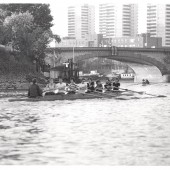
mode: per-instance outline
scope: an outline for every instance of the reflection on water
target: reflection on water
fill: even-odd
[[[95,99],[91,100],[62,101],[42,102],[8,102],[8,98],[1,99],[0,110],[0,165],[7,165],[15,164],[19,165],[40,164],[67,165],[170,165],[170,147],[169,143],[170,139],[170,108],[169,104],[170,100],[170,84],[156,84],[145,87],[139,85],[135,86],[128,86],[129,89],[138,90],[143,90],[155,94],[167,95],[169,97],[163,98],[154,98],[134,100]]]

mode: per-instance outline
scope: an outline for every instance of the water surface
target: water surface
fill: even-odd
[[[153,98],[126,100],[104,99],[76,100],[74,101],[26,102],[8,102],[8,98],[0,99],[0,165],[63,165],[170,165],[170,90],[170,84],[159,83],[144,87],[140,85],[123,84],[122,87],[140,91],[145,91],[152,94],[166,95],[166,98],[157,97]]]

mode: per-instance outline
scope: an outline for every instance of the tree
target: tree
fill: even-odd
[[[2,9],[6,11],[7,11],[7,15],[10,16],[14,13],[24,13],[28,11],[34,18],[34,23],[36,27],[40,27],[44,30],[48,30],[49,29],[53,26],[52,21],[53,21],[53,17],[51,15],[51,11],[49,7],[49,4],[29,4],[25,3],[27,4],[2,4],[0,7]]]
[[[4,44],[4,28],[3,23],[7,14],[6,12],[1,9],[0,10],[0,44]]]
[[[5,11],[1,9],[0,10],[0,25],[3,23],[7,14],[6,11]]]
[[[53,35],[51,30],[45,30],[41,27],[35,27],[33,22],[34,20],[33,16],[28,12],[24,13],[15,14],[17,13],[15,13],[5,19],[4,24],[5,31],[7,36],[6,39],[8,39],[8,42],[11,42],[14,49],[19,51],[24,58],[31,60],[29,61],[34,62],[36,61],[37,67],[43,67],[45,55],[45,50],[50,42],[55,38],[58,42],[61,41],[60,37],[57,35]]]
[[[4,11],[5,13],[3,14],[1,18],[1,12],[0,15],[0,34],[2,34],[3,39],[0,38],[0,44],[3,40],[3,44],[6,45],[9,43],[12,44],[13,49],[17,50],[22,55],[19,55],[33,62],[37,61],[36,62],[41,67],[44,63],[45,54],[45,50],[50,42],[54,39],[59,43],[61,40],[59,36],[57,35],[53,35],[51,29],[49,28],[53,25],[52,22],[53,19],[50,13],[49,5],[47,4],[1,4],[0,7],[0,11]]]
[[[6,34],[5,33],[6,37],[5,37],[7,41],[12,43],[13,48],[20,51],[22,53],[26,55],[24,52],[27,51],[27,47],[29,44],[29,39],[28,35],[31,34],[33,25],[33,21],[34,19],[32,15],[30,13],[26,12],[27,13],[20,13],[18,14],[14,13],[13,15],[6,17],[5,21],[4,22],[4,26]]]
[[[61,40],[60,36],[55,34],[54,36],[53,34],[53,38],[54,38],[56,42],[60,43],[61,41]]]

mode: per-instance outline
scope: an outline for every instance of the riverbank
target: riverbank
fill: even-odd
[[[0,47],[0,91],[11,89],[15,90],[18,89],[28,89],[29,86],[32,79],[32,78],[36,78],[38,83],[41,84],[45,84],[46,82],[45,78],[42,73],[40,73],[36,71],[36,67],[34,63],[32,61],[18,53],[12,52],[3,47],[3,49],[0,45],[1,49]]]

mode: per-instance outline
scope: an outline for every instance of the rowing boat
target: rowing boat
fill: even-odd
[[[147,86],[151,84],[149,84],[142,84],[142,86]]]
[[[9,99],[10,102],[19,101],[31,101],[29,102],[34,101],[32,102],[37,101],[47,101],[64,100],[70,100],[83,99],[87,99],[104,98],[111,98],[119,96],[124,92],[122,91],[114,91],[116,92],[104,93],[100,93],[96,92],[92,93],[83,93],[69,94],[65,94],[67,95],[63,94],[49,95],[43,97],[31,98],[26,97],[22,98]]]

